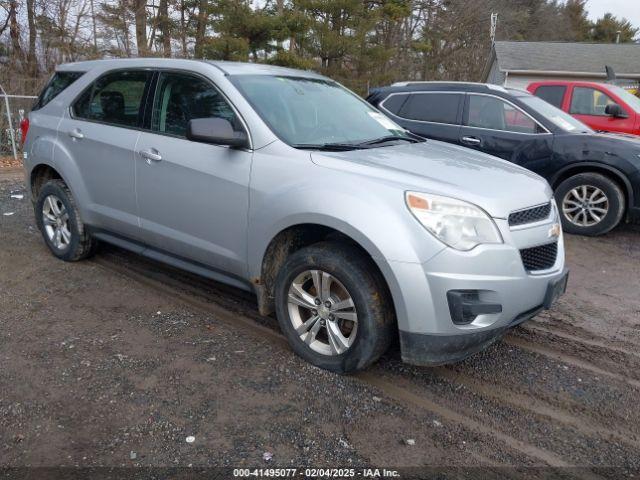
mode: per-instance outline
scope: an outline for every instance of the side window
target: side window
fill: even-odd
[[[84,74],[84,72],[56,72],[41,92],[32,109],[33,110],[37,110],[44,107],[46,105],[68,87]]]
[[[387,97],[382,103],[382,107],[386,110],[396,115],[398,115],[408,96],[408,94],[397,94]]]
[[[541,133],[541,129],[538,124],[522,111],[508,103],[496,97],[473,94],[469,96],[469,104],[466,122],[468,126],[495,130],[508,131],[516,133]]]
[[[187,74],[162,72],[157,83],[152,116],[152,130],[182,137],[186,135],[187,125],[190,119],[207,118],[222,118],[228,120],[236,130],[243,130],[233,110],[218,90],[206,80]]]
[[[464,97],[462,94],[452,93],[415,93],[410,95],[408,99],[402,107],[398,115],[403,118],[413,120],[451,124],[457,124],[457,117],[460,105]]]
[[[561,108],[562,104],[567,88],[566,86],[556,85],[547,85],[538,87],[535,92],[535,96],[536,96],[544,100],[558,108]]]
[[[615,104],[616,102],[603,92],[594,88],[586,87],[574,87],[571,102],[570,113],[576,114],[602,116],[606,116],[605,111],[606,106],[610,104]]]
[[[144,101],[145,86],[151,75],[150,71],[119,71],[104,75],[94,82],[92,86],[82,94],[73,106],[73,112],[76,117],[103,122],[120,126],[134,127],[139,125]]]

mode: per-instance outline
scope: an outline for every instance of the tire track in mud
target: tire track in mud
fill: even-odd
[[[498,402],[508,403],[518,408],[524,408],[535,414],[566,425],[571,427],[585,435],[596,438],[608,438],[628,445],[640,451],[640,440],[637,434],[622,429],[614,430],[595,423],[586,418],[577,416],[569,412],[562,410],[543,401],[514,391],[495,384],[488,385],[464,373],[445,367],[434,367],[433,372],[440,377],[464,386],[473,392]]]
[[[547,324],[543,324],[535,321],[531,321],[521,326],[525,331],[529,331],[555,337],[566,341],[610,351],[631,357],[634,357],[640,360],[640,352],[631,350],[617,345],[610,345],[600,341],[586,338],[576,335],[551,327]]]
[[[355,377],[375,387],[401,403],[408,403],[434,413],[447,420],[461,425],[480,434],[492,436],[510,447],[515,449],[529,457],[537,459],[552,467],[568,467],[572,465],[567,463],[558,456],[535,446],[524,442],[485,425],[469,417],[441,405],[425,396],[414,393],[409,389],[390,382],[370,372],[365,371],[357,373]]]
[[[141,257],[133,259],[125,253],[109,253],[95,257],[92,262],[105,269],[133,280],[143,285],[208,314],[213,314],[217,320],[248,332],[252,335],[261,334],[284,348],[289,348],[285,338],[279,333],[274,319],[260,316],[255,309],[255,303],[251,302],[251,308],[247,309],[246,305],[250,298],[250,294],[206,280],[195,279],[192,275],[154,262]],[[405,381],[401,378],[395,378],[391,381],[363,371],[354,377],[361,381],[382,391],[400,403],[429,411],[465,428],[485,436],[490,436],[504,444],[507,450],[514,450],[541,463],[557,467],[565,467],[570,465],[556,454],[521,440],[439,403],[398,384]],[[581,423],[579,419],[539,402],[533,405],[529,398],[521,395],[517,398],[523,402],[510,402],[513,406],[573,426]],[[482,381],[467,377],[469,388],[479,394],[504,403],[505,399],[491,392],[493,386],[484,385]],[[576,429],[586,435],[620,439],[625,435],[589,424]],[[212,289],[219,295],[230,295],[226,307],[204,299]],[[447,373],[441,368],[434,372],[449,382],[461,383],[461,377]],[[252,310],[256,313],[248,316],[246,310]],[[634,439],[633,446],[639,446]]]
[[[608,377],[618,382],[625,383],[640,390],[640,381],[626,377],[625,376],[599,367],[590,362],[581,359],[573,355],[539,344],[535,344],[524,339],[513,335],[505,336],[503,341],[507,344],[541,355],[545,356],[557,361],[568,364],[580,369],[588,371],[595,375]]]

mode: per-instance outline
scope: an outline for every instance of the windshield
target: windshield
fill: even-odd
[[[277,136],[289,145],[300,148],[333,145],[347,146],[378,140],[406,140],[417,141],[408,132],[388,118],[374,109],[367,103],[335,82],[329,80],[283,76],[251,75],[239,75],[230,78],[233,83]]]
[[[589,127],[570,115],[538,97],[526,95],[518,98],[521,101],[565,132],[578,133],[588,133],[593,131]]]
[[[613,93],[614,93],[623,100],[626,104],[632,108],[635,112],[640,113],[640,98],[637,97],[619,86],[615,86],[611,85],[609,87]]]

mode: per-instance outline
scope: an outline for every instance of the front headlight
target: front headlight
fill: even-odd
[[[468,251],[480,244],[498,244],[503,243],[499,230],[488,214],[475,205],[452,198],[416,192],[406,192],[405,198],[407,206],[412,213],[425,228],[438,239],[447,245],[458,250]]]

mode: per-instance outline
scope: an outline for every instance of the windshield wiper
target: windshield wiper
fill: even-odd
[[[417,143],[425,140],[424,139],[418,138],[414,138],[413,136],[409,136],[405,137],[389,135],[390,136],[384,136],[379,138],[358,143],[357,145],[361,147],[366,146],[377,145],[382,143],[386,143],[392,141],[403,140],[412,143]]]
[[[348,151],[352,150],[370,148],[376,145],[392,141],[401,140],[413,143],[422,142],[426,140],[413,134],[405,137],[391,135],[385,136],[371,140],[355,143],[335,143],[313,144],[293,144],[292,147],[300,149],[313,150],[336,151]]]
[[[359,144],[339,143],[325,143],[323,144],[292,144],[291,146],[298,149],[311,150],[334,151],[349,151],[358,149],[362,148]]]

